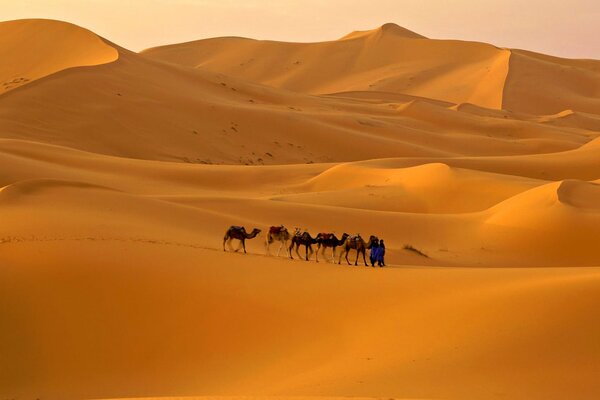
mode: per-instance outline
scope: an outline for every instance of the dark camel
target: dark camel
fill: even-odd
[[[350,250],[356,250],[357,253],[355,263],[354,265],[357,266],[359,255],[362,254],[365,266],[368,266],[366,259],[366,251],[367,245],[360,235],[360,234],[348,237],[345,242],[342,246],[342,251],[340,252],[339,261],[338,263],[341,264],[341,258],[345,253],[345,258],[348,264],[351,265],[348,259],[348,254]]]
[[[337,247],[343,245],[350,234],[344,233],[341,238],[342,239],[338,239],[334,233],[319,233],[316,238],[317,245],[316,256],[316,262],[318,262],[318,255],[322,246],[323,250],[322,252],[324,257],[326,257],[325,254],[326,248],[332,248],[332,262],[335,263],[335,252]]]
[[[310,234],[306,231],[300,234],[300,230],[296,228],[296,233],[293,235],[289,249],[289,254],[291,259],[293,259],[292,253],[292,249],[295,245],[295,251],[299,259],[301,257],[298,251],[300,245],[304,245],[306,250],[305,258],[307,262],[309,259],[309,249],[310,251],[310,256],[314,252],[312,248],[312,244],[316,244],[316,239],[312,238]]]
[[[227,243],[230,250],[232,250],[231,241],[235,239],[239,240],[244,251],[246,254],[245,241],[248,239],[252,239],[256,237],[261,231],[260,229],[254,228],[252,232],[248,234],[245,229],[245,227],[235,226],[231,226],[226,232],[223,241],[223,250],[226,251],[225,247],[225,243]],[[236,252],[240,250],[240,246],[234,250]]]
[[[279,240],[280,244],[277,254],[278,257],[281,250],[284,246],[287,252],[288,247],[287,244],[291,237],[289,230],[282,225],[280,226],[271,226],[266,236],[266,251],[267,255],[270,255],[270,245],[274,242]]]

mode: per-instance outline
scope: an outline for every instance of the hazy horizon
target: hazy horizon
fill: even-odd
[[[600,36],[600,3],[590,0],[581,0],[570,2],[533,0],[523,4],[515,0],[491,0],[485,3],[471,0],[456,0],[450,8],[446,1],[388,0],[332,0],[324,4],[316,0],[295,1],[285,0],[272,4],[265,0],[234,1],[230,0],[154,0],[142,1],[90,0],[84,5],[74,0],[36,0],[19,2],[0,0],[3,20],[30,18],[44,18],[64,20],[85,27],[122,46],[137,51],[150,47],[218,36],[240,36],[261,39],[304,42],[334,40],[354,30],[372,29],[389,21],[431,38],[468,40],[486,42],[502,47],[521,48],[564,57],[600,59],[600,42],[596,38]]]

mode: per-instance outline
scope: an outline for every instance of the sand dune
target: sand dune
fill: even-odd
[[[0,22],[0,58],[11,61],[0,64],[0,81],[2,85],[0,95],[10,90],[65,69],[109,63],[115,61],[118,57],[118,51],[92,32],[71,24],[49,20],[20,20],[16,21]]]
[[[0,66],[0,81],[9,82],[0,97],[0,391],[0,398],[195,398],[205,400],[299,400],[469,398],[553,399],[598,397],[600,276],[600,114],[598,104],[598,61],[563,59],[478,43],[428,39],[391,23],[324,43],[287,43],[236,38],[217,38],[151,49],[138,55],[76,26],[56,21],[26,20],[0,23],[0,53],[16,61]],[[331,264],[331,251],[317,263],[265,256],[264,231],[277,224],[320,232],[374,234],[386,240],[386,269]],[[263,234],[247,242],[248,255],[222,251],[224,229],[233,224],[263,229]]]
[[[433,265],[490,266],[516,265],[523,266],[596,265],[600,262],[595,242],[600,232],[600,216],[594,206],[596,183],[579,183],[583,188],[571,188],[570,180],[559,184],[501,175],[454,169],[440,163],[405,169],[376,169],[352,164],[330,168],[323,166],[289,167],[283,171],[278,168],[197,166],[191,170],[179,164],[131,162],[105,157],[71,168],[51,168],[58,160],[70,164],[86,155],[56,151],[56,160],[45,159],[46,168],[39,168],[36,159],[16,162],[16,171],[30,171],[28,176],[21,175],[16,183],[4,186],[0,200],[7,215],[6,237],[50,236],[52,231],[68,238],[70,232],[77,232],[76,237],[105,237],[116,231],[128,236],[163,242],[179,238],[179,242],[217,250],[221,248],[221,238],[226,226],[239,223],[266,229],[270,224],[278,223],[305,228],[315,232],[328,230],[386,237],[391,258],[399,262]],[[407,244],[414,245],[431,257],[414,259],[403,248]],[[68,214],[79,215],[71,227],[59,222]],[[263,252],[261,239],[252,245],[252,252]],[[239,190],[235,190],[237,179],[243,182]],[[426,178],[436,174],[439,181]],[[153,176],[139,182],[140,176]],[[564,231],[577,233],[564,237]],[[4,160],[15,157],[5,153]]]
[[[557,113],[569,109],[584,112],[597,114],[600,109],[600,60],[568,60],[520,50],[514,50],[511,55],[509,72],[506,82],[503,100],[503,107],[536,114],[548,114]]]
[[[493,108],[499,108],[502,103],[502,89],[507,72],[510,52],[486,44],[451,41],[428,40],[393,24],[387,24],[377,29],[351,34],[337,41],[307,44],[252,40],[243,38],[219,38],[149,49],[142,53],[146,56],[176,64],[202,68],[285,89],[316,94],[372,90],[404,93],[454,102],[470,102]]]
[[[293,191],[300,190],[301,194],[283,195],[276,199],[296,202],[386,211],[398,211],[416,213],[460,213],[482,211],[505,199],[543,183],[535,180],[454,168],[441,164],[427,164],[406,168],[392,168],[361,166],[350,164],[341,164],[327,170],[302,185],[293,187]]]
[[[353,161],[383,157],[424,157],[531,154],[575,149],[593,138],[592,134],[574,120],[572,125],[555,126],[532,120],[491,118],[456,112],[438,104],[411,100],[405,103],[365,102],[345,97],[317,97],[270,88],[198,70],[148,60],[121,49],[119,59],[111,64],[66,70],[37,81],[26,90],[9,92],[0,97],[0,125],[5,137],[61,145],[93,152],[132,158],[215,164],[270,164]],[[469,147],[463,144],[469,138]]]
[[[552,114],[571,108],[578,111],[596,113],[600,107],[598,101],[600,86],[600,62],[595,60],[571,60],[518,50],[500,49],[483,43],[429,39],[393,24],[387,24],[377,29],[352,33],[337,41],[318,43],[288,43],[235,38],[216,38],[149,49],[142,54],[172,63],[216,71],[276,87],[317,94],[353,91],[382,91],[409,94],[457,103],[470,103],[488,108],[509,110],[534,114]]]

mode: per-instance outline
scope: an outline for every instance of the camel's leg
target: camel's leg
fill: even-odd
[[[295,251],[299,259],[301,259],[301,257],[299,253],[299,248],[300,244],[296,244]]]
[[[225,245],[227,241],[228,237],[226,234],[223,240],[223,251],[226,251]]]
[[[280,252],[283,246],[284,246],[284,242],[282,241],[280,241],[280,245],[277,252],[277,257],[279,257]]]
[[[326,250],[328,248],[324,247],[323,250],[323,257],[326,261],[327,263],[327,259]]]
[[[227,241],[227,247],[228,247],[230,251],[235,251],[235,250],[232,245],[232,242],[233,238],[229,237]]]
[[[350,249],[346,249],[346,253],[345,257],[348,264],[349,265],[351,265],[348,258],[349,252]]]
[[[241,239],[237,239],[239,240],[238,246],[235,250],[235,252],[239,252],[240,249],[241,251],[242,245],[242,241]]]
[[[246,254],[245,241],[245,239],[242,239],[241,241],[244,252],[244,254]]]
[[[367,266],[368,266],[367,262],[366,261],[366,251],[364,248],[362,251],[364,265]]]
[[[359,257],[360,252],[358,248],[357,247],[356,253],[356,257],[355,264],[353,265],[357,266],[357,262]]]
[[[318,262],[318,255],[319,251],[321,248],[321,243],[319,243],[317,249],[315,257],[316,262]],[[323,248],[324,250],[324,247]]]
[[[344,254],[346,250],[344,246],[340,251],[338,262],[338,264],[341,264],[341,261],[342,257]]]
[[[271,242],[270,239],[270,235],[268,234],[267,233],[265,243],[266,255],[269,256],[270,254],[270,246]]]
[[[294,241],[292,241],[288,249],[289,255],[290,258],[293,259],[292,250],[292,249],[294,245]]]

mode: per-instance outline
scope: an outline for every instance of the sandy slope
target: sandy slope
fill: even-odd
[[[84,66],[90,66],[108,63],[114,61],[118,58],[118,52],[99,37],[91,32],[71,24],[49,20],[21,20],[17,21],[0,22],[0,58],[6,60],[0,64],[0,95],[24,84],[66,69]]]
[[[0,55],[10,51],[20,62],[4,66],[7,75],[37,78],[0,95],[0,398],[68,399],[197,396],[204,400],[292,400],[358,398],[594,399],[599,395],[600,326],[595,314],[600,304],[600,113],[597,106],[597,61],[565,60],[474,43],[430,40],[394,25],[352,34],[332,43],[296,44],[220,38],[133,53],[78,27],[54,21],[31,20],[0,23]],[[222,234],[232,223],[264,229],[277,223],[318,232],[376,234],[386,239],[388,269],[353,267],[319,263],[264,256],[264,236],[248,241],[248,256],[222,252]],[[403,248],[410,244],[428,257]]]
[[[318,43],[288,43],[225,37],[152,48],[142,52],[147,56],[177,64],[212,70],[277,87],[317,94],[352,91],[380,91],[409,94],[457,103],[471,103],[479,106],[537,114],[553,114],[569,109],[585,112],[597,113],[600,108],[599,98],[600,82],[600,60],[571,60],[518,50],[501,49],[485,44],[473,42],[429,39],[393,24],[387,24],[374,30],[352,33],[337,41]]]
[[[456,103],[469,102],[493,108],[500,108],[502,103],[502,88],[508,70],[509,52],[486,44],[451,41],[428,40],[393,24],[387,24],[377,29],[351,34],[337,41],[317,43],[289,43],[253,40],[242,38],[218,38],[156,48],[143,51],[144,55],[173,63],[203,68],[254,81],[299,92],[326,93],[372,90],[403,93],[449,101]]]
[[[349,161],[384,157],[507,155],[562,151],[577,148],[597,135],[575,121],[554,125],[531,118],[493,117],[454,111],[451,106],[409,97],[363,101],[350,93],[340,97],[317,97],[274,89],[198,70],[160,63],[120,49],[119,59],[112,63],[95,67],[66,70],[37,81],[25,90],[15,90],[0,96],[0,127],[5,137],[51,143],[106,154],[135,158],[200,163],[272,164]],[[463,145],[468,138],[469,146]]]
[[[600,60],[568,60],[520,50],[514,50],[511,55],[509,72],[504,92],[503,107],[538,114],[544,113],[549,114],[569,110],[598,114],[600,109]]]
[[[216,395],[262,395],[363,396],[402,398],[530,398],[559,399],[567,397],[592,398],[598,393],[598,321],[596,317],[600,271],[596,268],[524,269],[445,269],[415,268],[372,270],[288,262],[257,256],[242,256],[160,243],[86,240],[74,243],[56,241],[3,245],[0,286],[5,329],[0,333],[3,356],[1,386],[5,394],[26,398],[93,398],[209,394]],[[31,257],[31,252],[45,255],[43,259]]]

